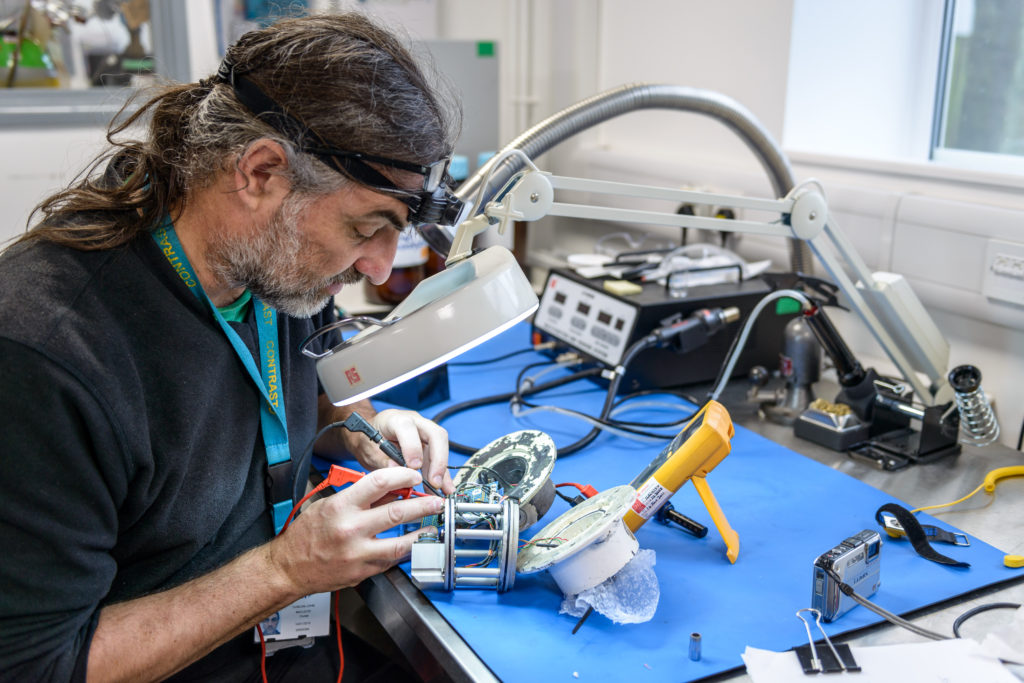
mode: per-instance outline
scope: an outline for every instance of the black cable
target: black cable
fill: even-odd
[[[1020,451],[1022,450],[1022,446],[1024,446],[1024,421],[1022,421],[1021,429],[1019,435],[1017,443],[1017,450]]]
[[[957,617],[953,624],[953,633],[956,638],[961,638],[960,629],[964,622],[977,614],[994,609],[1006,608],[1013,609],[1017,609],[1022,606],[1016,603],[1002,602],[997,603],[989,603],[981,605],[971,609]]]
[[[454,414],[485,405],[509,401],[517,392],[505,392],[505,393],[468,400],[448,407],[430,418],[438,424]],[[592,367],[555,380],[532,387],[525,393],[530,394],[542,392],[601,372],[601,367]],[[471,455],[480,449],[449,440],[449,450],[466,455]]]
[[[313,449],[316,443],[322,436],[332,429],[344,427],[344,421],[338,421],[329,424],[318,431],[305,448],[294,464],[293,500],[297,500],[301,499],[301,495],[296,496],[296,490],[300,481],[302,482],[303,492],[305,487],[305,478],[301,474],[310,470]]]
[[[633,398],[637,398],[650,395],[669,395],[678,397],[696,405],[701,402],[689,394],[677,389],[669,388],[649,388],[636,391],[626,395],[619,399],[617,405],[625,401]]]
[[[618,400],[613,406],[613,410],[622,405],[627,401],[644,396],[657,394],[676,396],[693,404],[698,405],[697,410],[684,417],[670,422],[658,423],[628,421],[610,417],[609,422],[616,426],[620,425],[644,428],[669,428],[682,425],[692,419],[704,404],[682,392],[669,389],[645,389],[625,395]]]
[[[510,483],[508,479],[495,470],[493,468],[481,465],[467,465],[455,466],[449,465],[448,469],[476,469],[483,470],[490,473],[493,477],[508,489],[512,489],[515,488],[516,484]]]
[[[625,368],[629,367],[634,358],[642,351],[658,344],[660,340],[653,334],[649,334],[630,345],[624,353],[619,365],[621,372],[615,372],[609,383],[604,404],[598,417],[599,421],[607,419],[613,407],[618,388],[625,373]],[[602,431],[600,427],[595,427],[582,438],[566,447],[557,450],[557,457],[573,454],[584,448],[595,440]]]
[[[507,400],[525,405],[532,405],[523,401],[523,397],[564,384],[584,376],[588,376],[600,373],[602,368],[598,367],[520,391],[523,377],[528,370],[537,367],[551,364],[550,361],[527,364],[517,375],[515,391],[468,401],[448,407],[431,419],[438,424],[452,414],[483,405],[487,405]],[[615,398],[626,369],[640,352],[660,343],[660,339],[654,334],[649,334],[633,343],[624,353],[619,365],[621,372],[615,372],[608,386],[604,403],[598,417],[589,419],[595,419],[603,424],[608,424],[609,415],[616,404]],[[602,428],[595,426],[580,439],[566,446],[556,448],[557,457],[562,457],[579,451],[591,443],[600,435]],[[449,441],[449,449],[459,453],[470,455],[479,450],[459,443]],[[636,432],[643,435],[669,439],[671,435]],[[625,426],[624,431],[634,431],[631,427]],[[733,342],[734,347],[739,336]]]
[[[645,428],[668,428],[677,426],[690,420],[695,413],[675,421],[660,423],[632,422],[609,417],[603,420],[586,415],[578,411],[564,408],[560,409],[589,419],[593,419],[604,425],[611,427],[623,426],[624,430],[641,435],[660,438],[666,435],[632,430],[628,427]],[[693,403],[698,403],[694,399],[680,392],[669,389],[657,388],[637,391],[618,398],[612,405],[613,410],[629,400],[647,395],[661,394],[678,396]],[[517,374],[516,386],[521,388],[524,374],[532,368],[550,364],[550,362],[537,362],[526,366]],[[512,400],[530,408],[541,407],[521,399],[522,394],[512,396]]]
[[[566,502],[571,506],[576,506],[576,501],[572,498],[561,492],[556,488],[555,490],[555,494]]]
[[[506,401],[537,407],[523,401],[523,397],[573,381],[579,377],[593,375],[602,371],[599,367],[544,384],[520,390],[524,374],[531,368],[552,364],[551,361],[528,364],[518,373],[515,391],[463,402],[449,407],[434,416],[432,420],[439,424],[446,418],[456,413],[476,407]],[[614,420],[609,421],[610,413],[616,405],[615,398],[626,369],[640,352],[660,344],[662,340],[654,332],[639,339],[626,349],[609,383],[604,403],[597,418],[586,417],[597,421],[605,426],[612,426],[643,435],[669,439],[671,435],[654,434],[634,430],[632,425],[625,423],[618,425]],[[601,433],[603,427],[595,426],[580,439],[566,446],[556,448],[557,457],[573,454],[593,442]],[[733,339],[730,348],[719,370],[718,379],[722,376],[741,335],[742,329]],[[449,442],[449,449],[459,453],[470,455],[479,450],[456,442]],[[670,423],[666,426],[674,426],[680,423]]]
[[[559,407],[558,412],[563,413],[567,413],[584,419],[592,423],[595,422],[606,427],[617,429],[621,431],[645,437],[671,439],[675,434],[665,434],[645,431],[641,429],[614,420],[595,418],[580,411],[567,408]],[[515,401],[520,405],[530,408],[540,408],[543,407],[525,400],[520,397]],[[674,422],[669,426],[675,426]]]
[[[448,365],[453,367],[458,366],[472,366],[488,364],[498,362],[515,356],[534,351],[534,346],[527,347],[492,358],[483,360],[449,362]]]

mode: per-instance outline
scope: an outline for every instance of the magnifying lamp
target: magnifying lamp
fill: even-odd
[[[302,353],[317,359],[317,372],[329,400],[340,407],[375,395],[431,369],[501,333],[532,314],[540,303],[531,285],[509,250],[502,247],[492,247],[453,263],[444,270],[420,282],[407,297],[382,320],[371,318],[346,318],[319,329],[302,344]],[[308,347],[311,341],[325,333],[355,322],[368,323],[368,327],[341,344],[322,354],[311,351]]]

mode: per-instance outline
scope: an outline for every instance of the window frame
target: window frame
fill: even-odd
[[[967,170],[983,171],[992,173],[1024,176],[1024,155],[1001,152],[980,151],[944,146],[943,141],[947,134],[948,107],[952,86],[952,70],[957,4],[957,0],[944,0],[942,35],[937,75],[932,131],[928,161],[942,165]]]
[[[0,129],[90,126],[106,126],[137,91],[130,87],[116,88],[92,87],[87,89],[23,88],[0,89]],[[159,78],[187,83],[191,76],[191,59],[188,48],[187,3],[180,0],[149,0],[154,60]],[[181,48],[174,49],[176,39]]]

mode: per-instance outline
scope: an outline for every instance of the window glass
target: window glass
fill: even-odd
[[[998,159],[1000,155],[1024,158],[1024,4],[1016,0],[958,0],[953,6],[948,46],[947,68],[934,157],[941,160],[974,159],[993,167],[1021,164],[1021,159]]]

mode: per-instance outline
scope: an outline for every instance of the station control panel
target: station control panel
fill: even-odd
[[[772,288],[761,279],[692,287],[684,297],[672,297],[661,284],[645,283],[638,295],[622,296],[605,291],[602,279],[586,279],[570,270],[553,269],[547,278],[533,326],[544,337],[559,340],[585,356],[610,367],[618,366],[629,346],[676,315],[684,317],[701,308],[736,306],[741,312],[742,319],[713,336],[705,346],[682,355],[671,349],[654,348],[641,352],[630,365],[621,386],[623,391],[672,387],[710,381],[716,377],[733,338],[751,310]],[[734,370],[734,376],[743,376],[756,364],[771,370],[777,368],[784,340],[784,327],[795,314],[781,314],[768,307],[755,324],[750,339]]]
[[[609,366],[617,365],[627,347],[637,322],[638,310],[636,306],[566,277],[553,275],[548,279],[534,325],[577,349]]]

